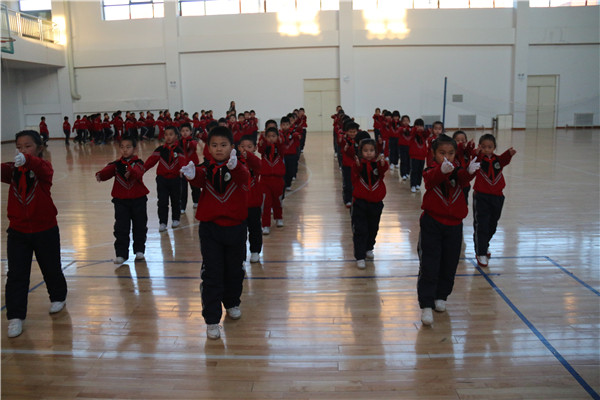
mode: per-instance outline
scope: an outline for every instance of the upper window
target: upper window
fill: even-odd
[[[164,0],[103,0],[103,4],[104,20],[111,20],[142,19],[147,18],[160,18],[164,17]]]
[[[353,0],[353,9],[358,10],[371,10],[380,9],[392,4],[396,7],[401,3],[403,8],[407,9],[430,8],[513,8],[513,0]],[[546,7],[575,6],[598,5],[598,0],[529,0],[530,7]]]
[[[51,4],[51,0],[20,0],[19,5],[20,11],[28,12],[33,11],[52,10]]]
[[[283,12],[309,7],[318,10],[339,10],[339,0],[304,0],[300,1],[296,0],[179,0],[179,8],[181,16],[192,16],[215,15],[231,14],[250,13]]]

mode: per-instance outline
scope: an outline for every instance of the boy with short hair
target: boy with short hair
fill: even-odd
[[[240,305],[245,273],[242,265],[246,254],[246,220],[248,213],[247,204],[249,173],[246,167],[237,158],[231,131],[225,127],[216,127],[209,134],[208,143],[211,160],[206,160],[201,166],[195,166],[190,162],[180,170],[192,184],[202,189],[195,218],[200,221],[199,234],[203,262],[201,274],[202,282],[200,287],[203,307],[202,314],[207,325],[207,338],[212,339],[220,338],[220,322],[222,315],[222,303],[225,307],[227,314],[231,319],[239,319],[241,315]]]

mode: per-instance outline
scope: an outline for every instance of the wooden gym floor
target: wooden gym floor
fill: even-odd
[[[474,261],[471,212],[464,223],[465,249],[446,314],[436,313],[433,327],[422,327],[416,295],[418,222],[422,193],[411,194],[407,183],[399,181],[397,172],[386,175],[387,195],[375,252],[376,260],[360,271],[354,266],[349,215],[341,200],[341,175],[332,156],[330,133],[310,134],[298,176],[284,204],[285,228],[276,228],[265,238],[261,264],[248,265],[242,304],[243,318],[238,321],[224,320],[221,340],[206,340],[199,293],[201,254],[190,200],[180,228],[159,235],[156,208],[155,168],[147,174],[149,227],[146,262],[130,262],[115,270],[113,263],[113,209],[110,196],[112,182],[96,183],[93,174],[118,156],[117,146],[70,145],[67,149],[62,141],[52,141],[47,151],[55,169],[53,197],[59,212],[63,266],[69,287],[66,310],[56,315],[48,315],[49,301],[39,270],[34,262],[28,316],[21,337],[7,339],[4,307],[2,318],[2,399],[455,399],[598,399],[600,391],[599,163],[600,143],[598,130],[499,132],[499,153],[512,145],[519,151],[505,171],[507,182],[505,208],[491,246],[492,258],[489,268],[479,269]],[[6,230],[7,185],[2,185],[2,230]],[[139,154],[144,160],[158,144],[145,142],[140,145]],[[1,146],[3,161],[14,157],[14,143]],[[5,284],[7,261],[2,258],[2,291]],[[2,234],[2,252],[7,248]]]

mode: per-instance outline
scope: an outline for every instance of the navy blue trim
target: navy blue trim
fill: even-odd
[[[506,303],[527,326],[541,342],[555,357],[593,399],[600,400],[600,396],[577,372],[570,364],[549,342],[543,335],[521,312],[495,283],[489,276],[489,275],[479,267],[476,261],[472,259],[468,259],[471,263],[482,275],[490,285]]]
[[[600,292],[576,276],[576,275],[569,271],[564,267],[549,257],[548,256],[544,256],[545,259],[557,267],[566,274],[572,278],[585,287],[598,296],[600,296]]]

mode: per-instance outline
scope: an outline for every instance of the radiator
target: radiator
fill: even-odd
[[[470,127],[476,127],[476,115],[458,115],[458,123],[459,127],[465,128]]]
[[[574,113],[574,126],[578,127],[593,126],[593,120],[594,114],[592,113]]]

